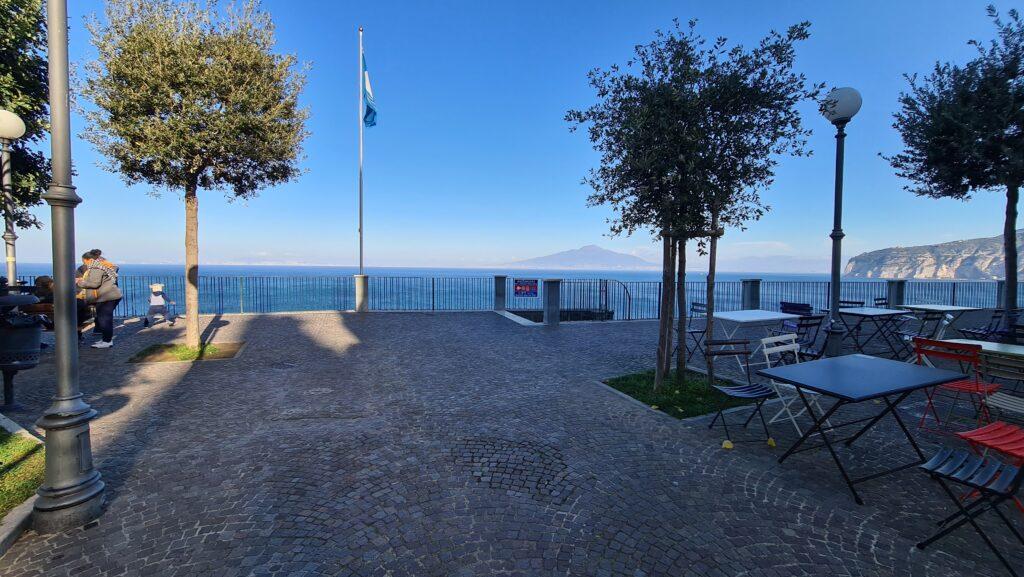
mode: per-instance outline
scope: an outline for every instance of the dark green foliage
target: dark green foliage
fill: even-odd
[[[0,108],[15,112],[26,124],[26,134],[12,145],[12,165],[16,223],[20,228],[39,227],[41,223],[26,209],[40,203],[40,196],[50,181],[49,162],[39,148],[47,135],[49,114],[48,101],[45,18],[42,8],[42,0],[0,0]]]
[[[1024,78],[1021,73],[1024,60],[1024,24],[1016,10],[1008,11],[1008,21],[1001,18],[993,6],[987,9],[997,31],[997,38],[988,43],[970,41],[977,49],[977,56],[965,64],[937,63],[931,73],[923,78],[908,74],[909,91],[900,95],[900,110],[895,115],[894,127],[902,134],[904,151],[887,158],[900,176],[909,180],[906,190],[922,196],[968,200],[977,191],[1006,190],[1007,198],[1004,231],[1005,268],[1009,295],[1016,294],[1016,275],[1012,271],[1018,271],[1015,237],[1018,194],[1024,178]]]

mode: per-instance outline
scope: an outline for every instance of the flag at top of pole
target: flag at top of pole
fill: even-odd
[[[377,111],[372,90],[368,70],[366,64],[365,54],[362,58],[363,90],[364,109],[363,120],[365,127],[371,127],[376,125]]]

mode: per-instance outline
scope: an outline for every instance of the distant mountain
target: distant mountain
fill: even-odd
[[[850,259],[845,270],[845,276],[864,278],[960,279],[971,280],[1000,279],[1004,277],[1004,266],[1002,236],[986,238],[971,239],[924,246],[888,248],[860,254]],[[1017,230],[1018,252],[1024,247],[1024,230]],[[1018,267],[1018,278],[1024,271],[1024,262]]]
[[[594,245],[588,245],[580,248],[560,252],[549,255],[514,262],[509,265],[524,268],[553,269],[587,269],[598,270],[621,269],[656,269],[658,265],[635,256],[604,249]]]

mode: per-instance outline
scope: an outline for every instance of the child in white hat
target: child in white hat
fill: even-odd
[[[155,283],[150,286],[151,292],[148,310],[143,322],[145,328],[155,323],[157,314],[161,317],[172,326],[174,323],[174,317],[170,305],[176,304],[170,300],[164,292],[164,285],[160,283]]]

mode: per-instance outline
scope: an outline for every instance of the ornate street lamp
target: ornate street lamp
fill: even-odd
[[[15,245],[17,238],[13,216],[14,211],[13,188],[13,178],[11,156],[11,145],[13,141],[23,136],[26,129],[23,120],[12,112],[0,109],[0,171],[2,175],[3,198],[5,217],[5,231],[2,236],[6,246],[6,267],[8,283],[12,285],[17,284]]]
[[[42,533],[61,531],[86,524],[100,515],[104,497],[104,484],[99,473],[93,466],[89,423],[97,413],[84,400],[79,388],[77,317],[75,296],[74,209],[81,202],[72,183],[69,92],[67,0],[47,0],[47,48],[51,123],[51,153],[52,180],[43,198],[51,207],[51,221],[54,283],[56,391],[52,402],[36,424],[45,431],[45,478],[34,506],[33,528]]]
[[[832,240],[832,248],[829,315],[825,351],[826,357],[840,356],[845,332],[839,314],[839,308],[841,281],[841,244],[844,234],[842,227],[842,207],[845,127],[861,108],[862,100],[860,93],[854,88],[845,87],[832,90],[822,103],[821,112],[836,128],[836,154],[834,216],[834,226],[830,236]]]

